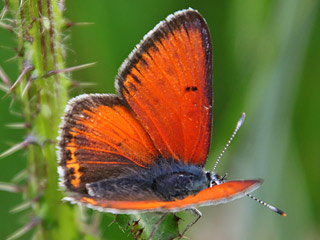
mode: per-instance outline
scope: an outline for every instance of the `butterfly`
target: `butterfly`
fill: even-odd
[[[227,202],[246,195],[258,188],[261,183],[260,179],[250,180],[228,181],[213,172],[204,170],[211,142],[212,116],[212,52],[211,39],[208,26],[202,16],[196,10],[188,9],[171,14],[146,35],[121,66],[115,81],[116,94],[84,94],[69,100],[60,128],[58,150],[60,182],[69,194],[66,200],[106,212],[131,214],[143,212],[177,212],[205,205],[213,205]]]

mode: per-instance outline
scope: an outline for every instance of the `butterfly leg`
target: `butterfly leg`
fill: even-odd
[[[198,209],[194,208],[190,208],[192,209],[187,209],[197,216],[195,220],[186,227],[182,234],[181,233],[178,239],[181,239],[190,228],[202,217],[202,214]]]
[[[168,213],[164,213],[155,224],[149,237],[148,240],[152,240],[153,236],[158,228],[160,224],[161,224],[165,217]]]
[[[113,214],[114,219],[112,220],[108,226],[109,227],[114,223],[117,221],[117,215],[119,214]]]

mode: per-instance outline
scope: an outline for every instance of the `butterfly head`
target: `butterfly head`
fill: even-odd
[[[213,171],[212,172],[208,171],[207,170],[206,175],[209,183],[209,187],[213,187],[213,186],[221,184],[225,182],[226,182],[227,178],[227,174],[225,174],[222,176],[218,174]]]

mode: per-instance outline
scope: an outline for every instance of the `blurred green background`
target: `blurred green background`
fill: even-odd
[[[73,73],[72,78],[76,81],[94,83],[94,87],[73,89],[70,93],[70,97],[84,92],[114,93],[114,78],[121,63],[145,34],[168,15],[178,10],[190,7],[197,9],[206,19],[210,28],[213,42],[214,64],[214,111],[213,138],[211,151],[206,169],[212,168],[214,162],[230,136],[237,121],[243,111],[247,113],[246,122],[216,170],[221,174],[228,173],[228,179],[264,178],[264,184],[256,191],[254,195],[286,211],[287,217],[283,218],[247,198],[241,199],[227,204],[200,208],[203,216],[187,235],[192,239],[320,239],[320,92],[320,0],[231,0],[227,1],[215,0],[197,1],[193,0],[131,1],[127,0],[111,1],[66,1],[66,17],[73,22],[89,22],[94,24],[83,26],[76,26],[65,33],[65,42],[68,52],[68,67],[91,62],[98,62],[94,67]],[[0,239],[3,239],[21,226],[28,217],[23,214],[10,214],[10,210],[22,201],[20,195],[0,191]],[[18,110],[19,106],[15,105],[9,110],[10,98],[0,99],[0,153],[23,139],[24,131],[8,129],[5,125],[14,122],[22,122],[21,118],[11,113]],[[13,57],[16,44],[13,34],[0,28],[0,64],[12,80],[17,78],[16,61],[6,61]],[[0,160],[0,181],[9,182],[17,173],[25,168],[25,158],[23,150],[9,157]],[[108,228],[106,224],[105,235],[113,236],[105,239],[119,239],[119,230],[115,226]],[[192,220],[189,214],[183,214],[186,221]],[[0,98],[5,94],[1,91]]]

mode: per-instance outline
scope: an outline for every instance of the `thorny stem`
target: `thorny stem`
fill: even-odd
[[[36,224],[32,224],[35,239],[80,239],[85,236],[84,229],[79,228],[79,217],[77,212],[67,204],[62,203],[62,194],[58,189],[58,181],[56,151],[55,142],[58,132],[58,127],[68,98],[67,93],[68,88],[71,84],[71,80],[66,76],[66,71],[59,71],[65,68],[65,51],[62,42],[62,34],[67,23],[63,16],[63,1],[41,0],[8,0],[2,15],[7,14],[7,9],[15,19],[18,41],[20,74],[16,83],[9,89],[16,94],[16,99],[21,101],[23,109],[23,115],[28,125],[27,135],[33,135],[39,144],[27,144],[28,171],[27,191],[24,197],[31,202],[31,208],[33,219],[39,219]],[[29,82],[30,78],[35,80]]]

